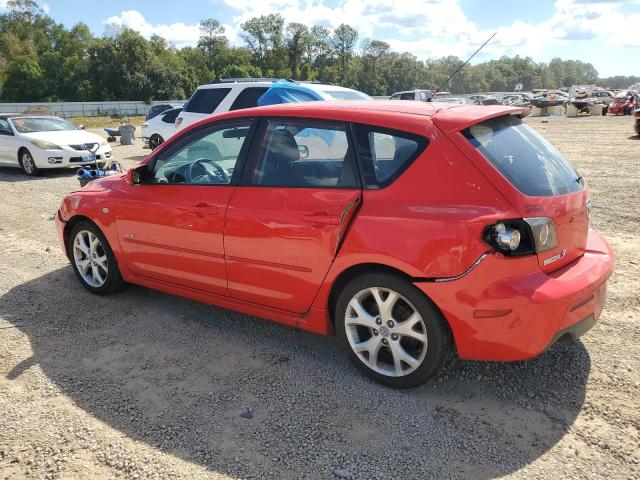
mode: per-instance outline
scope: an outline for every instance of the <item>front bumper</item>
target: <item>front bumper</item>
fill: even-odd
[[[79,167],[85,165],[92,165],[96,163],[105,163],[110,162],[113,158],[111,146],[106,145],[99,148],[95,154],[97,160],[89,159],[92,153],[86,150],[78,151],[66,146],[59,150],[43,150],[34,148],[30,150],[37,167],[42,169],[55,168]]]
[[[610,246],[592,229],[589,233],[585,254],[567,266],[548,274],[540,271],[536,258],[499,258],[495,255],[488,255],[478,266],[463,277],[449,282],[419,282],[415,285],[432,299],[441,310],[451,326],[460,358],[476,360],[507,361],[523,360],[537,356],[558,340],[569,337],[576,338],[594,325],[602,310],[606,294],[606,282],[613,268],[614,258]]]

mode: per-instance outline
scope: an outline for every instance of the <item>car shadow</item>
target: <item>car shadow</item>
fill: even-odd
[[[627,138],[630,140],[640,140],[640,134],[635,134],[637,135],[633,135]]]
[[[34,177],[26,175],[21,168],[6,167],[2,166],[0,168],[0,182],[7,182],[12,183],[19,182],[43,180],[49,178],[65,178],[77,175],[76,174],[77,168],[72,168],[72,167],[60,169],[46,169],[40,172],[39,176]]]
[[[590,356],[581,342],[560,343],[536,360],[514,363],[456,362],[439,378],[418,389],[402,391],[388,389],[363,378],[337,350],[334,338],[319,336],[134,286],[111,296],[93,296],[79,285],[69,266],[17,286],[0,297],[0,316],[27,335],[34,354],[12,367],[6,378],[19,382],[26,371],[36,364],[80,408],[130,437],[204,467],[234,477],[275,476],[282,478],[332,478],[335,472],[353,478],[491,478],[512,473],[541,457],[561,440],[582,409],[590,366]]]

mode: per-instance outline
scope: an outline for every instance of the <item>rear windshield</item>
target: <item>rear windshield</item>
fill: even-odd
[[[540,135],[523,123],[519,118],[510,115],[491,119],[472,126],[462,132],[471,143],[514,187],[527,196],[555,196],[579,191],[583,189],[582,177],[568,160]]]
[[[213,113],[218,106],[230,91],[228,88],[203,88],[195,90],[196,91],[184,107],[184,111],[194,113],[209,114]]]

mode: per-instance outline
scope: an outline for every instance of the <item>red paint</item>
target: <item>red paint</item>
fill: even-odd
[[[333,285],[346,270],[364,264],[378,264],[395,269],[409,277],[440,308],[451,327],[461,358],[508,361],[529,358],[542,352],[557,332],[590,315],[599,315],[604,301],[604,286],[614,264],[610,246],[588,227],[586,190],[565,196],[536,198],[523,196],[464,139],[459,131],[485,118],[518,112],[502,106],[452,106],[414,102],[321,102],[282,105],[231,112],[194,124],[153,152],[144,163],[190,132],[225,118],[282,116],[364,123],[413,133],[429,138],[429,146],[392,185],[380,190],[204,185],[132,185],[125,175],[94,182],[64,198],[56,222],[61,242],[69,221],[79,215],[90,218],[101,228],[115,253],[123,278],[130,282],[324,334],[334,332],[328,309]],[[559,247],[538,256],[508,257],[496,252],[483,240],[482,231],[499,220],[546,215],[554,220],[558,231]],[[563,257],[545,267],[544,260],[566,250]],[[448,282],[433,280],[460,277]]]

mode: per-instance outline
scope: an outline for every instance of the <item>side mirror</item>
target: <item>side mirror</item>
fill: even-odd
[[[126,178],[127,183],[131,185],[138,185],[142,184],[148,170],[147,164],[143,164],[136,167],[133,167],[127,171]]]

